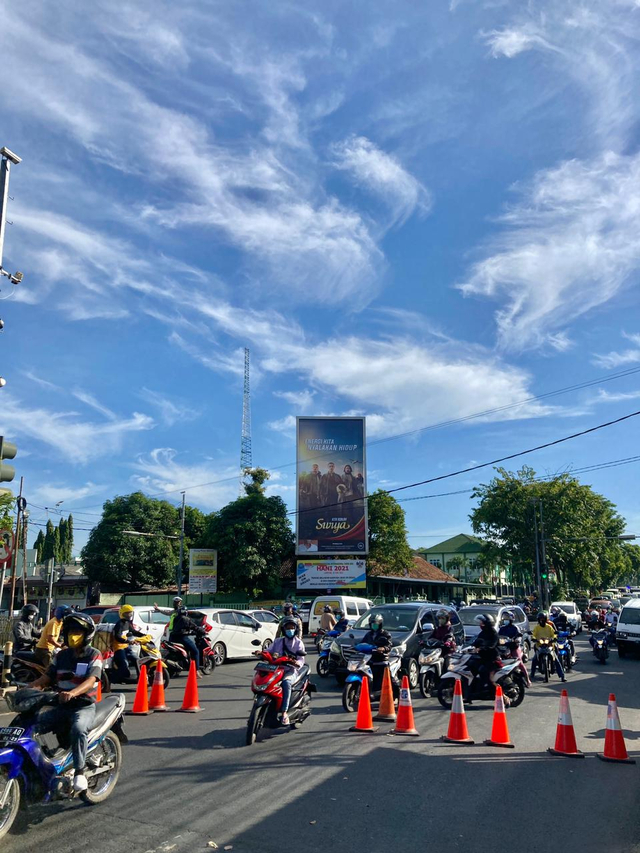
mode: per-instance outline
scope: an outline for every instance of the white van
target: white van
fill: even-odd
[[[318,630],[320,626],[320,620],[326,605],[330,606],[335,614],[337,610],[342,610],[350,622],[355,622],[359,617],[373,606],[373,601],[363,598],[339,594],[316,597],[312,603],[309,616],[309,624],[308,633],[314,635]]]
[[[618,650],[619,657],[624,657],[629,652],[635,650],[640,651],[640,599],[634,598],[625,603],[620,614],[616,631],[616,643]]]

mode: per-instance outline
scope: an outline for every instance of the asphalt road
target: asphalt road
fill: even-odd
[[[418,738],[393,738],[386,723],[373,736],[348,733],[353,719],[342,710],[340,691],[332,680],[313,679],[319,684],[310,719],[297,731],[269,734],[251,748],[242,745],[251,701],[250,684],[253,662],[227,664],[199,683],[202,713],[190,715],[167,713],[126,720],[131,744],[125,747],[123,772],[112,797],[100,807],[63,803],[32,809],[18,830],[3,840],[2,853],[25,853],[44,848],[49,853],[181,853],[215,848],[242,853],[318,853],[334,849],[360,853],[387,853],[425,849],[483,851],[496,844],[498,850],[549,849],[586,853],[640,851],[640,659],[619,660],[614,650],[606,667],[596,664],[584,639],[578,640],[579,662],[567,684],[579,748],[588,753],[585,761],[551,757],[545,750],[554,743],[560,691],[559,680],[533,686],[522,706],[507,713],[514,750],[444,745],[438,737],[446,732],[448,716],[436,701],[413,697]],[[628,751],[639,758],[637,765],[606,764],[594,755],[602,750],[609,692],[616,693]],[[492,707],[482,702],[466,712],[470,733],[479,743],[490,734]],[[178,679],[168,690],[168,704],[179,708],[185,679]],[[315,668],[315,652],[307,659]]]

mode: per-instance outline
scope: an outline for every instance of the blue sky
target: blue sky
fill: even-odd
[[[73,511],[78,529],[96,522],[104,499],[140,488],[178,502],[183,487],[190,502],[209,512],[238,495],[243,347],[252,350],[253,463],[274,469],[270,489],[294,505],[295,414],[366,414],[371,442],[502,406],[512,407],[471,421],[370,445],[369,488],[411,483],[560,437],[640,408],[638,374],[513,407],[528,398],[640,365],[638,298],[640,186],[640,0],[552,0],[535,3],[459,0],[363,3],[131,2],[50,3],[27,0],[4,11],[0,37],[7,76],[1,93],[2,141],[24,159],[13,171],[4,267],[25,271],[25,281],[2,306],[2,431],[21,448],[16,462],[35,521],[46,521],[45,506]],[[542,475],[636,455],[638,424],[635,420],[526,458]],[[413,547],[468,530],[469,495],[463,494],[404,503]],[[636,464],[581,475],[620,506],[632,532],[640,532]],[[469,488],[490,476],[485,472],[414,490],[403,497]]]

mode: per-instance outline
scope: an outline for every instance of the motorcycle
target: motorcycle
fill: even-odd
[[[570,642],[571,633],[568,631],[559,631],[556,646],[556,653],[563,667],[564,672],[566,673],[571,670],[575,661],[575,655],[573,654]]]
[[[86,775],[89,789],[77,794],[73,789],[73,771],[71,751],[64,737],[59,738],[49,733],[37,734],[38,711],[48,705],[55,706],[58,701],[58,693],[25,688],[4,697],[8,706],[17,715],[8,726],[0,728],[0,839],[10,830],[22,805],[45,803],[53,800],[79,798],[90,805],[105,801],[112,792],[119,777],[122,760],[121,744],[127,742],[123,727],[125,697],[121,694],[110,694],[97,705],[94,725],[89,734]]]
[[[183,671],[189,672],[191,661],[191,656],[184,644],[167,639],[162,641],[161,646],[163,660],[170,677],[174,677]],[[205,632],[207,630],[211,630],[211,626],[205,629],[199,629],[195,636],[196,645],[200,651],[201,659],[200,670],[204,676],[211,674],[215,668],[215,657],[214,652]]]
[[[247,724],[246,737],[246,745],[253,745],[261,728],[277,729],[283,726],[278,716],[282,702],[282,683],[285,673],[285,667],[291,665],[292,659],[285,656],[275,657],[267,650],[256,652],[260,659],[256,665],[251,687],[254,696],[254,700]],[[311,713],[310,704],[311,694],[318,690],[309,680],[309,666],[303,665],[298,671],[293,687],[288,712],[291,728],[298,728]]]
[[[24,686],[32,683],[40,677],[46,672],[47,668],[38,663],[36,659],[33,651],[22,651],[13,654],[9,676],[9,680],[11,684],[19,686]],[[103,693],[108,693],[111,689],[110,680],[107,672],[103,670],[101,677],[101,688]],[[4,666],[4,655],[0,652],[0,676]],[[58,650],[54,650],[54,658]]]
[[[373,668],[368,664],[376,647],[370,644],[360,643],[353,647],[345,646],[342,651],[346,659],[348,672],[343,691],[342,702],[344,710],[350,713],[357,711],[362,683],[365,677],[369,679],[369,687],[370,697],[372,701],[379,699],[382,687],[383,667],[388,667],[390,672],[394,697],[396,701],[399,696],[399,686],[397,675],[400,669],[405,647],[393,647],[390,652],[388,661],[378,664],[374,664],[378,677],[374,678]]]
[[[333,668],[331,664],[330,648],[333,641],[337,636],[340,636],[340,632],[334,630],[323,635],[322,642],[319,646],[318,651],[319,655],[316,666],[316,671],[319,676],[324,678],[331,674]]]
[[[146,667],[148,683],[152,685],[158,660],[162,660],[161,653],[150,635],[136,637],[128,650],[128,662],[134,669],[136,678],[140,677],[140,669],[143,663]],[[102,652],[103,662],[103,668],[109,672],[112,683],[119,683],[120,679],[114,667],[114,656],[112,651]],[[170,676],[167,667],[163,667],[163,678],[165,690],[168,686]]]
[[[499,684],[510,707],[517,707],[524,701],[526,690],[526,682],[520,666],[520,661],[516,659],[502,665],[493,675],[493,682],[488,684],[481,684],[480,678],[475,672],[479,658],[473,651],[473,646],[468,646],[453,655],[449,669],[441,678],[437,693],[438,700],[444,708],[450,709],[452,705],[454,689],[456,680],[462,680],[465,697],[465,701],[480,700],[488,700],[493,701],[495,697],[495,686]]]
[[[502,660],[517,660],[519,664],[519,668],[523,676],[525,685],[527,688],[531,686],[531,682],[525,664],[526,660],[524,648],[525,650],[526,637],[523,644],[523,638],[517,637],[512,638],[500,636],[498,650]]]
[[[609,655],[608,642],[608,632],[605,628],[591,635],[592,651],[597,660],[604,665]]]
[[[447,663],[448,654],[442,641],[434,639],[430,639],[422,644],[418,660],[420,666],[419,681],[419,686],[421,694],[424,698],[430,698],[440,682],[440,679]]]

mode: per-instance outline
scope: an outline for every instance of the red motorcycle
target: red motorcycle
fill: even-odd
[[[279,716],[282,700],[282,681],[285,674],[285,667],[293,665],[290,657],[273,657],[269,651],[256,652],[260,659],[256,666],[251,688],[254,695],[254,701],[247,725],[246,745],[252,745],[255,741],[260,728],[276,729],[282,726]],[[310,703],[311,693],[316,692],[318,688],[309,681],[309,666],[303,665],[298,670],[292,691],[288,712],[291,727],[296,728],[311,714]]]
[[[167,667],[170,677],[174,677],[182,671],[189,671],[191,660],[190,654],[183,644],[166,639],[161,642],[161,651],[163,660]],[[200,670],[204,676],[211,674],[215,668],[215,655],[210,641],[207,635],[212,629],[212,625],[203,616],[194,640],[200,652],[201,662]]]

